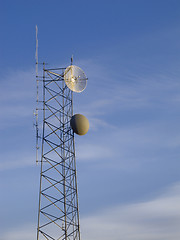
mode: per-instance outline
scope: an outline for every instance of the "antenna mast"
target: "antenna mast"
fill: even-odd
[[[38,214],[37,235],[37,240],[80,240],[80,228],[79,215],[78,196],[77,185],[76,162],[74,133],[76,133],[71,126],[71,121],[73,123],[73,92],[82,92],[86,87],[87,79],[83,71],[78,67],[73,65],[73,55],[71,59],[71,65],[66,68],[45,68],[45,63],[43,63],[43,72],[42,81],[40,76],[38,76],[38,65],[40,64],[38,61],[38,29],[36,25],[36,71],[37,93],[36,124],[36,163],[40,162],[40,177],[39,200]],[[42,90],[42,101],[39,100],[39,82],[43,81]],[[39,137],[41,140],[41,157],[38,162]],[[43,109],[43,115],[38,119],[38,111]],[[42,130],[38,128],[38,120],[40,123],[42,119]],[[44,105],[40,109],[38,104]],[[39,135],[40,131],[42,135],[41,139]],[[80,125],[83,126],[82,122],[80,119]],[[79,135],[84,135],[85,132],[82,134],[78,132]]]
[[[71,65],[73,65],[73,56],[72,54],[71,61]]]
[[[38,71],[38,28],[36,24],[36,57],[35,55],[36,61],[36,78],[37,90],[36,109],[35,115],[36,117],[36,125],[35,123],[36,129],[36,164],[38,164],[38,153],[39,147],[38,142],[39,134],[38,119],[38,111],[39,95],[39,86]]]

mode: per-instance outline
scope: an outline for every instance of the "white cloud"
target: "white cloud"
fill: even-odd
[[[179,134],[175,126],[168,126],[160,121],[154,122],[147,122],[140,125],[116,127],[106,126],[106,124],[101,124],[100,126],[101,120],[95,126],[96,133],[94,130],[90,129],[86,136],[82,138],[77,136],[76,139],[76,151],[77,159],[81,161],[103,161],[103,167],[105,167],[107,163],[109,168],[130,169],[135,169],[143,164],[148,161],[156,162],[158,163],[162,162],[167,158],[170,165],[179,154],[180,139]]]
[[[16,228],[11,229],[7,230],[8,231],[0,236],[0,240],[31,240],[36,238],[36,228],[35,224],[22,224],[22,225]]]
[[[24,154],[20,155],[19,153],[14,156],[12,154],[8,154],[7,152],[7,154],[3,156],[1,153],[0,157],[1,161],[0,162],[0,172],[9,170],[22,168],[31,166],[35,166],[35,154],[34,152],[34,156],[30,156],[30,154]]]
[[[179,240],[180,232],[179,224],[180,222],[180,184],[177,184],[161,196],[155,199],[146,202],[138,203],[127,205],[123,205],[105,209],[103,211],[91,216],[82,218],[81,221],[82,236],[87,240],[92,240],[90,239],[99,240],[110,240],[108,239],[117,240],[167,240],[171,239],[175,240]]]
[[[1,112],[0,121],[0,128],[2,129],[8,126],[21,125],[25,118],[32,116],[33,119],[33,108],[35,108],[35,104],[36,100],[35,96],[36,92],[36,82],[33,70],[31,68],[30,70],[24,71],[17,71],[12,73],[12,72],[8,74],[4,77],[1,76],[0,89],[0,108]]]
[[[78,146],[77,144],[77,159],[81,161],[81,160],[85,161],[84,160],[94,161],[106,159],[112,157],[112,150],[109,148],[104,147],[101,143],[97,144],[81,144]]]
[[[102,66],[99,62],[97,64],[89,60],[84,62],[88,67],[89,75],[88,86],[83,96],[78,96],[77,98],[80,104],[79,105],[80,111],[87,114],[89,116],[102,118],[102,116],[107,116],[113,113],[119,116],[122,110],[130,111],[131,110],[141,110],[141,111],[149,109],[170,109],[178,107],[180,95],[179,91],[180,87],[179,78],[179,73],[175,74],[167,72],[162,73],[157,70],[151,73],[152,74],[147,73],[141,69],[141,73],[137,74],[132,72],[128,77],[129,71],[126,73],[122,73],[117,71],[112,74],[112,69],[106,68]]]
[[[179,224],[180,222],[180,182],[168,188],[163,194],[158,197],[154,199],[144,202],[139,202],[132,204],[123,205],[111,207],[108,207],[100,212],[97,212],[88,216],[82,217],[80,222],[81,224],[81,235],[83,239],[90,240],[94,239],[95,240],[143,240],[167,240],[171,239],[175,240],[179,240],[180,232]],[[6,230],[6,233],[1,234],[0,240],[31,240],[35,238],[36,230],[36,224],[29,224],[27,223],[13,229]]]
[[[104,119],[96,117],[91,117],[92,116],[88,117],[88,118],[90,125],[90,131],[93,130],[93,131],[97,131],[99,129],[103,129],[101,128],[108,129],[116,129],[116,127],[109,123]]]

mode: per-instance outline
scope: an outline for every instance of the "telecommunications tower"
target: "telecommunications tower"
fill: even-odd
[[[87,79],[83,71],[79,67],[72,65],[72,58],[71,61],[71,65],[66,68],[59,68],[47,69],[43,63],[43,73],[42,77],[37,77],[37,95],[38,93],[38,85],[41,80],[43,85],[42,104],[43,105],[41,109],[43,113],[42,120],[42,135],[40,138],[38,123],[38,106],[36,110],[36,138],[37,136],[36,146],[38,152],[39,146],[38,139],[41,139],[41,156],[40,160],[36,159],[37,162],[40,162],[40,179],[39,202],[38,213],[37,236],[37,240],[80,240],[80,227],[79,220],[78,197],[77,186],[76,165],[75,148],[74,133],[81,135],[83,135],[88,131],[89,125],[87,118],[80,114],[73,115],[73,92],[82,92],[85,88],[87,83]],[[40,102],[38,96],[37,98],[38,105]]]

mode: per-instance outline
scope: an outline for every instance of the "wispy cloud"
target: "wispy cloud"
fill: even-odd
[[[117,70],[113,72],[113,65],[110,70],[104,66],[99,62],[95,62],[86,60],[79,63],[83,66],[87,65],[89,77],[87,89],[81,95],[75,96],[75,110],[84,114],[88,117],[93,130],[97,130],[101,122],[103,126],[110,125],[110,121],[113,128],[112,118],[118,118],[121,122],[121,118],[126,118],[129,122],[128,118],[131,118],[132,125],[138,114],[142,116],[142,121],[149,115],[152,119],[162,119],[162,115],[166,121],[169,112],[177,113],[179,105],[180,94],[179,71],[172,71],[168,70],[163,73],[157,69],[152,72],[147,72],[145,67],[141,69],[141,73],[135,72],[118,72]]]
[[[108,239],[119,240],[119,239],[126,240],[167,240],[171,239],[175,240],[179,240],[180,232],[179,226],[180,218],[179,211],[180,213],[180,184],[177,184],[162,195],[155,199],[146,202],[142,202],[134,204],[126,205],[115,206],[109,209],[105,209],[97,214],[86,217],[81,220],[82,233],[83,237],[88,240],[92,239],[97,240],[103,239],[104,240]]]
[[[17,156],[18,155],[13,156],[12,154],[8,154],[7,152],[6,156],[4,156],[0,155],[0,172],[14,169],[14,170],[17,169],[26,167],[35,166],[35,156],[30,157],[26,152],[26,154]]]
[[[116,168],[133,168],[139,164],[149,161],[155,161],[160,162],[164,159],[169,159],[169,165],[173,159],[178,157],[179,155],[180,138],[176,126],[172,125],[168,125],[168,123],[163,123],[160,121],[148,121],[140,124],[136,124],[131,126],[122,123],[122,126],[111,127],[107,124],[99,122],[95,122],[96,125],[90,130],[86,137],[85,141],[82,141],[82,138],[76,137],[77,155],[77,159],[81,160],[96,161],[102,160],[105,165],[105,160],[112,159],[109,163],[109,167],[111,166]],[[94,132],[95,129],[96,135]]]
[[[89,240],[93,239],[96,240],[108,240],[110,239],[117,240],[167,240],[171,239],[175,240],[179,240],[180,232],[179,226],[180,218],[179,211],[180,213],[180,182],[166,189],[159,197],[145,202],[139,202],[132,204],[121,205],[112,207],[108,207],[100,212],[95,213],[81,218],[81,226],[82,238]],[[2,233],[0,240],[30,240],[35,238],[36,230],[36,224],[25,224],[27,225],[22,225],[13,229],[7,229],[6,233]]]
[[[21,71],[11,72],[9,73],[5,76],[1,76],[0,87],[0,108],[1,112],[0,121],[0,127],[1,129],[8,126],[21,125],[25,118],[32,116],[33,116],[33,108],[35,105],[36,98],[35,97],[35,84],[36,80],[35,82],[34,70],[30,69],[26,71]]]
[[[77,153],[78,161],[80,160],[84,161],[88,160],[89,161],[97,161],[106,159],[112,157],[112,150],[109,148],[107,148],[100,143],[99,144],[95,143],[97,144],[81,144],[79,147],[77,144]]]
[[[0,240],[30,240],[35,239],[36,235],[36,230],[35,232],[36,226],[35,224],[22,224],[22,225],[16,228],[14,228],[7,230],[7,232],[2,234],[0,237]]]

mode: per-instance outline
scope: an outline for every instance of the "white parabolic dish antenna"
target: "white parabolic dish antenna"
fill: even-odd
[[[66,84],[69,89],[75,92],[82,92],[86,87],[87,83],[87,79],[85,74],[82,69],[77,66],[73,65],[71,65],[65,69],[64,76],[64,80]]]

